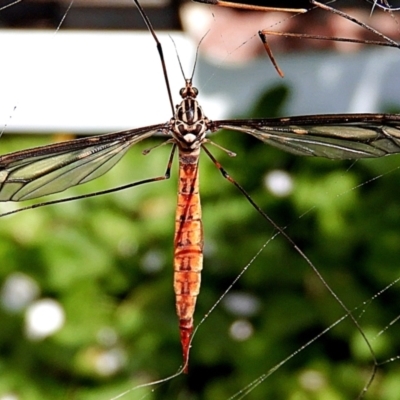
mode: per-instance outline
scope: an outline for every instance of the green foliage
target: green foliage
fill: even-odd
[[[24,325],[25,311],[12,312],[0,307],[0,398],[13,393],[19,400],[52,399],[107,400],[138,385],[167,377],[175,372],[182,362],[172,284],[172,244],[177,185],[175,164],[173,176],[169,181],[148,184],[112,194],[25,211],[0,219],[0,277],[2,285],[17,272],[32,278],[40,288],[39,298],[52,298],[62,305],[67,319],[63,328],[49,338],[34,341],[26,337]],[[228,294],[246,297],[254,307],[248,313],[233,308],[226,296],[199,327],[192,344],[189,375],[176,378],[161,386],[137,389],[126,394],[122,399],[226,399],[261,379],[245,399],[336,400],[355,398],[369,379],[373,362],[371,353],[353,322],[347,317],[304,349],[304,345],[346,314],[315,273],[289,242],[275,231],[232,185],[223,179],[213,164],[204,155],[201,160],[201,180],[205,234],[205,258],[203,279],[195,319],[199,323],[245,266],[250,266]],[[234,160],[215,148],[214,153],[228,171],[251,195],[256,202],[293,240],[312,262],[342,302],[351,310],[371,343],[379,362],[396,356],[400,347],[397,325],[388,326],[399,314],[400,300],[395,285],[384,293],[378,293],[399,277],[400,257],[400,158],[396,156],[353,163],[295,157],[267,147],[249,136],[225,131],[212,139],[239,154]],[[134,147],[117,167],[96,181],[67,191],[70,197],[164,174],[168,157],[168,146],[157,148],[145,157],[140,152],[154,143],[150,140]],[[380,366],[365,399],[398,399],[400,364],[396,361]],[[294,190],[289,196],[280,198],[267,191],[264,185],[265,174],[276,169],[288,171],[293,180]],[[2,137],[2,153],[49,142],[48,138]],[[236,340],[230,332],[238,321],[253,331],[247,340]],[[276,101],[270,109],[264,104],[264,116],[275,115],[280,108]],[[297,354],[275,371],[270,370],[298,350]],[[266,248],[248,265],[266,242]],[[283,102],[285,89],[278,89]],[[120,362],[113,371],[114,360]]]

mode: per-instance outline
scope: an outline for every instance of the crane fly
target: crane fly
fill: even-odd
[[[197,100],[198,90],[193,87],[193,73],[191,78],[185,78],[185,86],[180,90],[181,102],[173,110],[173,116],[168,122],[144,127],[38,147],[6,154],[0,157],[0,201],[23,201],[61,192],[73,186],[85,183],[101,176],[117,164],[130,147],[156,134],[161,134],[169,138],[163,143],[173,144],[165,176],[148,179],[100,192],[106,193],[146,183],[168,179],[174,155],[177,150],[179,161],[178,196],[175,223],[174,246],[174,287],[184,365],[183,371],[188,372],[189,349],[192,338],[195,306],[200,287],[200,275],[203,264],[203,235],[199,186],[199,155],[202,150],[209,156],[226,179],[237,186],[255,208],[271,222],[252,200],[245,190],[229,176],[207,148],[206,143],[216,145],[207,138],[207,134],[223,129],[231,130],[249,134],[267,144],[296,155],[323,157],[333,159],[356,159],[380,157],[400,152],[400,114],[364,114],[314,115],[267,119],[211,120],[207,118]],[[168,90],[171,99],[169,85],[161,45],[142,8],[135,0],[139,10],[157,44]],[[29,208],[100,194],[96,193],[77,197],[47,202],[28,207]],[[286,233],[274,224],[275,228],[288,239]]]

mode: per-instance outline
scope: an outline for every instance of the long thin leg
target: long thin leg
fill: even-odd
[[[300,13],[304,13],[309,10],[302,8],[285,8],[271,7],[255,5],[245,4],[235,2],[231,2],[222,0],[193,0],[200,3],[218,6],[223,7],[233,8],[237,9],[255,11],[264,11],[269,12],[267,11],[285,12]]]
[[[153,37],[156,43],[157,50],[159,54],[166,86],[168,93],[170,104],[172,111],[172,115],[174,115],[175,111],[173,103],[170,85],[163,52],[162,45],[159,40],[149,19],[139,2],[137,0],[133,0],[139,11],[149,31]]]
[[[222,174],[222,176],[238,188],[240,192],[244,195],[249,202],[260,214],[266,220],[292,245],[295,250],[305,261],[312,269],[317,276],[333,297],[351,319],[362,337],[368,348],[372,357],[374,363],[371,377],[360,395],[361,397],[371,384],[376,374],[378,366],[377,358],[369,340],[351,311],[336,294],[326,281],[310,259],[306,255],[286,232],[285,229],[276,224],[254,201],[251,197],[241,185],[233,179],[205,146],[202,146],[202,148]]]
[[[328,11],[332,13],[340,16],[354,23],[371,32],[380,37],[389,43],[391,43],[394,45],[391,47],[399,47],[399,44],[390,38],[383,34],[377,30],[349,15],[341,11],[322,3],[320,3],[314,0],[310,0],[310,3],[320,8]]]

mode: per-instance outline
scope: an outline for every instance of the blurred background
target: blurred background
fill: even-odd
[[[171,179],[104,196],[30,210],[0,218],[0,400],[39,399],[110,399],[133,387],[167,377],[177,371],[182,361],[172,284],[172,247],[177,185],[175,164]],[[245,399],[355,399],[371,377],[375,358],[352,321],[343,318],[345,312],[305,261],[248,203],[206,157],[202,157],[200,171],[205,233],[205,255],[203,280],[195,317],[198,324],[248,264],[248,269],[197,330],[191,349],[190,373],[159,386],[130,391],[123,399],[229,399],[259,379]],[[86,134],[101,133],[164,122],[171,117],[160,65],[154,44],[131,1],[63,1],[0,2],[0,17],[2,50],[0,115],[2,125],[1,154]],[[222,150],[212,149],[219,161],[276,223],[281,226],[314,264],[341,301],[353,311],[380,364],[365,399],[398,399],[400,345],[397,320],[400,310],[397,282],[400,266],[399,156],[354,162],[299,158],[270,148],[243,134],[222,131],[212,139],[238,155],[230,159]],[[325,11],[313,9],[304,14],[245,12],[199,4],[156,1],[143,4],[163,43],[175,103],[183,80],[169,34],[173,37],[187,77],[192,73],[198,42],[207,33],[201,45],[194,80],[200,91],[199,101],[209,119],[345,112],[399,112],[399,50],[321,41],[271,37],[270,45],[286,78],[278,78],[256,34],[259,29],[372,39],[370,34]],[[142,151],[160,142],[158,137],[136,145],[113,170],[97,180],[48,199],[84,194],[164,174],[169,153],[166,145],[143,157]],[[397,12],[388,13],[363,1],[336,2],[332,4],[398,41],[399,29]],[[28,204],[3,203],[1,213]],[[293,354],[276,372],[272,368]]]

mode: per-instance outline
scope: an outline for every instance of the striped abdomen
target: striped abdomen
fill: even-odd
[[[184,372],[188,373],[188,366],[189,346],[193,328],[193,316],[197,297],[199,293],[201,277],[200,275],[203,263],[203,235],[199,189],[198,155],[190,155],[180,152],[179,157],[179,175],[178,198],[175,225],[174,254],[174,287],[176,298],[176,305],[179,322],[183,359],[185,366]]]

